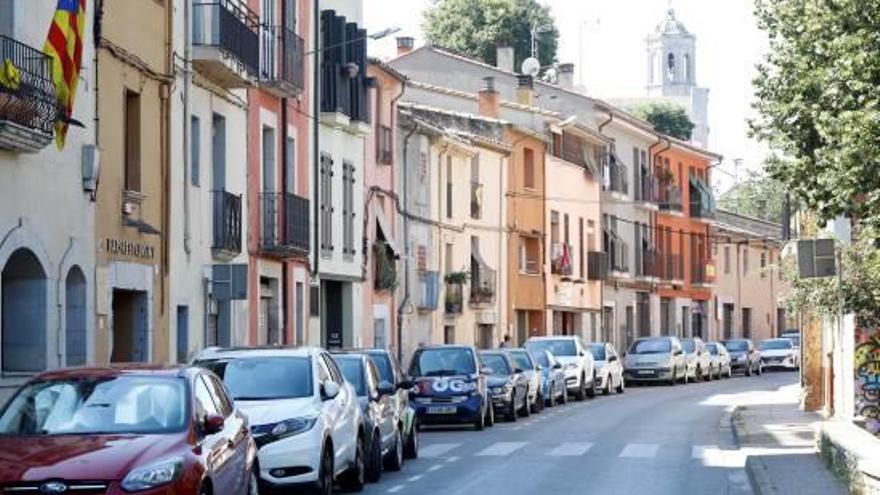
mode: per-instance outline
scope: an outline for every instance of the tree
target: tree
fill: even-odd
[[[783,207],[786,191],[784,186],[778,181],[762,173],[750,172],[747,178],[724,193],[719,197],[718,204],[720,208],[736,213],[775,222],[782,222]]]
[[[514,48],[516,70],[524,59],[531,56],[531,31],[534,26],[549,26],[538,35],[538,57],[543,68],[556,62],[559,33],[549,8],[541,5],[535,0],[437,0],[435,5],[425,12],[423,27],[427,40],[433,44],[453,50],[493,65],[497,64],[496,51],[497,46],[510,46]]]
[[[749,122],[751,133],[770,145],[774,157],[767,166],[768,174],[794,193],[803,205],[818,212],[823,221],[845,214],[864,223],[880,224],[880,76],[880,0],[756,0],[756,15],[759,25],[769,36],[770,50],[758,68],[758,74],[753,82],[756,92],[754,107],[758,116]]]
[[[691,139],[692,132],[695,126],[688,116],[686,110],[681,106],[665,102],[654,102],[643,104],[631,110],[638,117],[652,124],[656,130],[673,137],[687,141]]]

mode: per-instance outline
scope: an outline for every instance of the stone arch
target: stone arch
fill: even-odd
[[[87,280],[82,270],[78,265],[74,265],[69,271],[65,279],[65,365],[70,366],[84,365],[87,361],[87,351],[88,347],[87,334]]]
[[[48,304],[49,287],[46,269],[32,250],[22,247],[12,252],[4,264],[0,277],[0,346],[0,363],[4,372],[36,372],[45,370],[47,366]]]

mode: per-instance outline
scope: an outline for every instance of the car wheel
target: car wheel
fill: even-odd
[[[747,377],[751,377],[752,375],[752,366],[750,362],[749,364],[747,364],[744,375]]]
[[[377,430],[372,436],[366,470],[366,480],[372,483],[378,482],[381,477],[383,460],[382,455],[381,435]]]
[[[493,427],[495,424],[495,419],[494,406],[490,405],[487,410],[487,415],[486,426],[489,427]]]
[[[399,427],[395,432],[395,439],[393,447],[384,461],[384,468],[390,471],[401,471],[404,461],[404,443],[402,434]]]
[[[758,366],[757,375],[760,376],[763,374],[763,363],[761,363],[759,362]]]
[[[486,424],[486,419],[488,412],[486,411],[481,411],[474,423],[474,427],[476,431],[484,431]],[[493,407],[490,403],[486,407],[490,408]]]
[[[334,478],[333,469],[333,452],[325,446],[321,456],[318,477],[315,483],[313,491],[314,495],[332,495],[333,491]]]
[[[419,435],[419,431],[415,422],[414,422],[412,426],[410,434],[407,437],[406,443],[404,449],[404,457],[407,459],[414,459],[418,458]]]
[[[346,473],[342,476],[342,486],[349,491],[358,492],[363,490],[365,483],[365,451],[364,440],[361,436],[357,441],[355,459],[353,464]]]
[[[257,480],[258,474],[251,470],[249,478],[248,491],[248,495],[259,495],[259,489],[258,478]]]
[[[672,373],[671,374],[671,378],[669,379],[668,386],[674,386],[677,384],[678,378],[677,367],[673,367]]]
[[[569,400],[567,384],[563,388],[562,396],[561,397],[560,401],[563,405],[567,404]]]
[[[531,414],[531,409],[528,397],[529,393],[527,388],[522,397],[523,404],[521,408],[520,407],[520,412],[523,417],[529,417]]]
[[[625,381],[622,376],[621,376],[619,384],[616,388],[616,393],[621,394],[625,392]]]
[[[553,408],[556,404],[556,397],[554,393],[554,384],[551,383],[549,389],[549,397],[546,399],[545,403],[548,408]]]
[[[535,400],[533,404],[533,413],[539,413],[543,410],[544,406],[544,400],[540,392],[539,391],[536,395]]]
[[[589,384],[589,385],[586,389],[586,393],[587,397],[592,398],[594,398],[596,394],[595,381],[596,376],[595,375],[595,371],[592,378],[592,379]]]
[[[727,378],[730,379],[732,378],[732,366],[729,365],[728,368],[727,374]]]
[[[579,380],[579,384],[578,389],[575,394],[575,400],[580,401],[585,400],[586,396],[586,388],[585,381],[586,383],[585,377],[581,376]]]

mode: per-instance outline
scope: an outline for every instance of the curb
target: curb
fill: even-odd
[[[741,410],[744,409],[744,406],[736,405],[732,410],[729,415],[729,422],[731,431],[735,444],[738,449],[741,448],[741,437],[738,426],[738,419],[740,418]]]
[[[776,493],[777,491],[767,475],[768,468],[759,457],[747,456],[744,468],[751,488],[755,495],[767,495]],[[738,405],[733,408],[730,414],[730,421],[731,431],[738,449],[742,449],[742,439],[748,434],[742,422],[742,411],[747,407]]]

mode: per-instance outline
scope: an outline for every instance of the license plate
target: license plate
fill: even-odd
[[[457,410],[456,406],[433,406],[427,408],[428,414],[456,414]]]
[[[653,370],[638,370],[637,373],[641,375],[652,375],[654,374]]]

